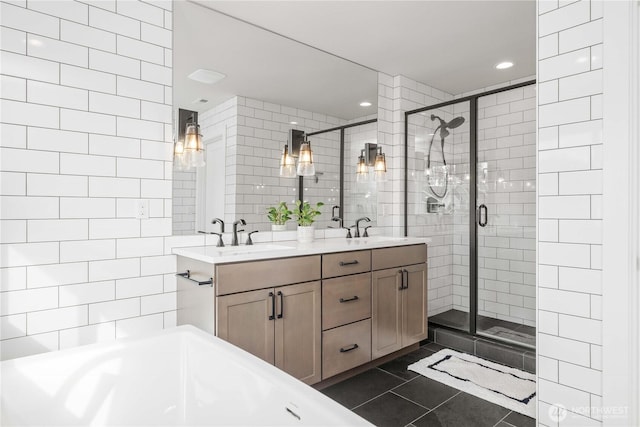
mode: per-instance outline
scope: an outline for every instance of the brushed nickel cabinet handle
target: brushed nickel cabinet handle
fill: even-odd
[[[360,298],[356,295],[351,298],[340,298],[339,302],[342,303],[353,301],[355,301],[359,299]]]
[[[358,344],[353,344],[352,346],[340,348],[340,352],[343,353],[349,352],[358,348],[359,348]]]
[[[338,264],[341,266],[344,266],[355,265],[359,263],[359,261],[358,260],[354,260],[352,261],[342,261]]]

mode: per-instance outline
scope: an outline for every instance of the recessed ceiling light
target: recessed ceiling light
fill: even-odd
[[[189,74],[188,78],[192,79],[192,80],[207,84],[213,84],[221,80],[227,76],[223,74],[215,71],[203,69],[199,69]]]
[[[362,107],[370,107],[372,104],[373,103],[366,101],[364,101],[359,104]]]
[[[499,70],[506,69],[513,67],[514,64],[512,62],[506,61],[504,62],[499,63],[494,67]]]
[[[299,123],[296,121],[290,121],[290,124],[292,125],[296,125]]]

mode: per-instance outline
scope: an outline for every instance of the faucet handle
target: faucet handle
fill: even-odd
[[[212,232],[208,234],[213,234],[218,236],[218,241],[216,245],[216,247],[224,247],[224,242],[222,238],[222,233],[221,233]]]
[[[363,237],[369,237],[368,233],[368,229],[372,227],[373,226],[366,226],[364,230],[362,238]]]
[[[249,245],[253,245],[253,242],[251,238],[251,235],[255,233],[259,232],[259,230],[255,230],[253,231],[248,233],[246,243],[244,244]]]
[[[351,227],[342,227],[342,228],[347,230],[347,233],[346,238],[348,239],[352,238],[351,229]]]

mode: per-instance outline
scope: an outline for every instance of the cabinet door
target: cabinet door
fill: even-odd
[[[426,264],[419,264],[403,267],[405,271],[405,288],[402,292],[403,309],[402,332],[402,346],[405,347],[425,339],[427,339],[428,332],[427,325],[427,269]]]
[[[402,270],[397,268],[383,270],[372,272],[372,358],[374,359],[398,350],[402,348],[402,295],[403,291],[399,289],[401,284],[402,276]]]
[[[267,289],[224,296],[217,298],[217,336],[241,348],[270,363],[274,364],[274,321],[269,319],[273,312],[272,297],[273,289]]]
[[[296,378],[308,384],[312,384],[321,381],[321,283],[317,281],[276,288],[275,357],[275,365]]]

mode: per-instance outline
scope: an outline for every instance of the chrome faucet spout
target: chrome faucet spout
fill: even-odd
[[[362,217],[356,220],[354,237],[356,238],[360,237],[360,222],[365,221],[365,222],[369,222],[371,221],[370,218],[366,217]]]
[[[246,223],[244,219],[239,219],[233,223],[233,230],[232,241],[231,246],[238,246],[238,232],[244,230],[238,230],[238,225],[246,225]]]
[[[225,224],[223,220],[219,218],[214,218],[211,223],[214,224],[220,224],[220,233],[224,233],[225,231]]]

